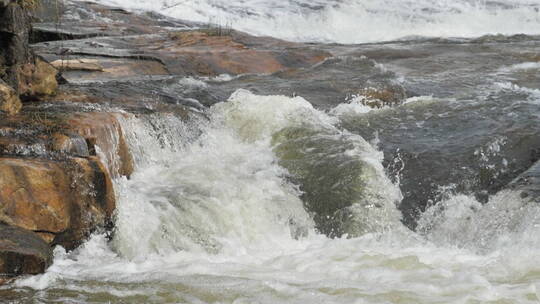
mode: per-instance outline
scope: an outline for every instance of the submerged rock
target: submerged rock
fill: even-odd
[[[130,176],[133,172],[134,168],[133,159],[128,146],[125,140],[122,128],[114,113],[94,112],[89,113],[79,113],[75,114],[68,120],[68,124],[72,130],[84,138],[88,144],[88,148],[91,153],[96,154],[101,153],[101,155],[106,161],[108,172],[113,176]],[[97,146],[100,151],[95,151]]]
[[[300,186],[305,207],[313,216],[318,230],[331,237],[340,237],[344,234],[351,236],[356,236],[371,232],[382,231],[399,222],[400,216],[396,206],[400,198],[399,193],[385,176],[381,166],[377,168],[377,161],[370,160],[376,152],[360,136],[341,134],[337,134],[329,130],[319,130],[307,127],[288,127],[273,135],[274,152],[278,155],[280,165],[288,170],[294,183]]]
[[[52,263],[52,248],[36,234],[28,230],[10,226],[0,223],[0,286],[3,280],[16,276],[26,274],[36,274],[43,273]]]

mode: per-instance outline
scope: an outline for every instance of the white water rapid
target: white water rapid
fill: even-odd
[[[501,34],[506,35],[521,34],[540,35],[540,0],[504,0],[498,1],[476,0],[311,0],[245,0],[241,1],[219,0],[162,0],[157,2],[144,0],[99,0],[100,3],[118,6],[133,10],[155,11],[168,16],[193,21],[216,24],[223,27],[229,27],[257,35],[270,36],[292,41],[335,42],[348,44],[387,41],[410,37],[477,37],[489,34]]]
[[[382,155],[359,136],[353,136],[335,127],[338,118],[315,109],[301,97],[259,96],[240,89],[226,102],[211,107],[208,119],[194,116],[188,121],[164,114],[146,118],[119,116],[137,163],[136,173],[129,179],[118,179],[115,184],[119,199],[116,229],[109,243],[105,235],[96,235],[79,249],[69,253],[60,248],[56,248],[54,265],[43,275],[18,280],[15,287],[37,289],[43,301],[66,298],[71,303],[431,303],[538,303],[540,283],[540,243],[537,238],[540,228],[540,208],[522,201],[511,192],[501,193],[484,206],[467,196],[452,196],[429,209],[421,219],[418,235],[402,227],[395,204],[400,198],[400,190],[387,179],[381,164]],[[345,225],[344,237],[332,239],[318,233],[313,215],[306,211],[301,190],[291,179],[305,170],[319,177],[310,162],[306,167],[302,157],[339,166],[342,160],[368,170],[353,171],[373,182],[361,183],[367,190],[360,191],[352,212],[341,220],[348,222],[376,220],[365,226]],[[275,135],[290,128],[304,132],[300,138],[316,138],[320,146],[295,146],[289,142],[313,145],[313,141],[282,141]],[[330,191],[337,196],[351,187],[356,190],[357,185],[337,180]],[[298,160],[299,171],[281,166],[283,159]],[[376,199],[376,206],[364,203],[364,195]],[[300,179],[307,189],[312,179]],[[293,149],[283,154],[279,147]]]

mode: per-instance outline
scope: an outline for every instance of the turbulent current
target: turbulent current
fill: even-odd
[[[134,175],[115,179],[117,207],[113,232],[97,233],[72,253],[57,246],[53,264],[45,274],[18,279],[0,289],[10,297],[5,301],[17,303],[373,303],[540,303],[540,205],[506,185],[540,158],[540,41],[532,35],[540,35],[540,2],[536,0],[477,1],[473,0],[241,0],[178,0],[148,1],[98,0],[137,11],[154,10],[166,16],[222,26],[294,41],[333,43],[311,45],[328,51],[333,56],[315,66],[267,75],[245,75],[210,78],[176,77],[93,84],[121,92],[128,86],[150,91],[172,103],[176,94],[198,106],[185,118],[159,112],[142,115],[121,113],[117,115],[135,162]],[[394,105],[367,106],[366,99],[378,91]],[[332,44],[378,42],[404,38],[411,40],[359,45]],[[460,39],[411,39],[431,37]]]
[[[119,200],[116,227],[112,236],[97,234],[79,249],[69,253],[56,247],[54,265],[43,275],[21,279],[15,282],[19,299],[38,299],[43,302],[107,303],[537,303],[540,296],[540,243],[537,237],[540,229],[540,208],[522,200],[511,191],[502,192],[485,205],[466,195],[454,195],[428,209],[419,221],[417,234],[401,225],[398,207],[401,197],[400,189],[388,179],[381,164],[382,153],[361,137],[338,127],[344,104],[329,112],[318,111],[302,97],[259,96],[245,90],[237,90],[227,102],[214,105],[206,117],[195,115],[187,120],[163,114],[142,118],[123,115],[119,116],[137,163],[136,173],[129,179],[118,179],[115,183]],[[322,203],[312,196],[326,199]]]
[[[498,1],[476,0],[244,0],[240,1],[222,0],[165,0],[154,2],[143,0],[101,0],[102,3],[118,5],[132,9],[153,10],[172,17],[229,27],[255,34],[275,37],[293,41],[305,41],[351,43],[377,42],[416,37],[477,37],[489,34],[525,34],[536,35],[540,34],[540,0],[504,0]]]

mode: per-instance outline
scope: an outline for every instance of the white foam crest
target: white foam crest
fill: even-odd
[[[419,222],[418,230],[434,243],[441,245],[449,245],[467,249],[481,253],[499,251],[505,251],[509,254],[515,253],[516,248],[532,249],[537,252],[540,247],[540,240],[536,237],[540,231],[540,206],[529,201],[521,199],[518,192],[505,190],[490,198],[489,202],[483,206],[473,197],[461,194],[452,196],[440,202],[426,210]]]
[[[527,95],[527,102],[536,103],[540,103],[540,89],[536,89],[524,87],[518,85],[510,82],[496,82],[494,85],[495,89],[499,91],[509,91],[521,94]]]
[[[281,179],[286,172],[277,165],[269,145],[243,142],[234,132],[220,124],[199,124],[205,133],[192,144],[186,145],[192,138],[182,141],[182,137],[174,137],[186,132],[185,123],[165,118],[146,121],[134,118],[122,122],[124,127],[129,127],[131,131],[127,135],[128,141],[136,143],[134,151],[138,164],[142,164],[129,180],[124,180],[117,183],[120,200],[118,207],[114,245],[122,255],[132,258],[142,258],[152,254],[169,255],[179,251],[201,252],[242,251],[250,247],[261,248],[275,245],[273,239],[290,239],[304,235],[311,229],[312,224],[300,201],[298,191]]]
[[[264,140],[269,141],[274,133],[286,127],[308,124],[322,128],[333,128],[333,124],[337,122],[337,120],[313,108],[311,104],[303,98],[298,96],[293,98],[278,95],[274,96],[258,96],[246,90],[241,89],[234,92],[226,103],[217,104],[213,107],[214,119],[222,120],[224,124],[233,129],[244,139],[250,141]]]
[[[369,106],[365,104],[366,96],[353,96],[348,102],[339,104],[330,111],[330,114],[338,117],[346,115],[359,115],[368,113],[374,110],[374,108]]]
[[[138,294],[152,295],[157,302],[169,301],[182,302],[186,292],[194,298],[194,303],[234,303],[240,302],[261,303],[392,303],[398,298],[417,303],[462,303],[466,299],[482,302],[493,302],[534,303],[537,299],[537,287],[540,282],[534,274],[538,269],[537,254],[526,256],[521,253],[505,256],[475,254],[465,250],[433,245],[406,231],[393,231],[386,235],[370,234],[354,239],[329,239],[316,235],[292,242],[284,242],[278,247],[242,255],[209,255],[204,253],[182,252],[164,257],[150,257],[144,261],[131,261],[114,256],[108,248],[102,236],[95,236],[87,245],[77,252],[58,255],[47,274],[19,280],[17,286],[37,289],[43,292],[63,290],[86,294],[99,292],[117,297],[113,302],[123,302]]]
[[[540,34],[540,0],[505,0],[501,1],[469,0],[373,0],[313,1],[297,0],[293,1],[273,0],[268,1],[248,0],[233,2],[226,0],[197,0],[193,1],[167,0],[162,1],[162,5],[156,8],[156,4],[143,0],[101,0],[97,2],[118,5],[132,9],[157,10],[161,13],[174,17],[194,21],[215,23],[259,35],[271,36],[293,41],[307,41],[353,43],[372,42],[394,40],[409,36],[440,37],[477,37],[488,34]]]
[[[155,164],[162,164],[167,163],[174,154],[183,150],[198,138],[205,123],[206,119],[201,116],[192,115],[186,119],[181,118],[173,114],[157,114],[153,115],[145,115],[144,118],[139,118],[129,115],[116,115],[117,119],[121,123],[125,138],[129,146],[137,168],[142,168],[151,166]]]
[[[536,70],[540,69],[540,62],[523,62],[525,63],[516,64],[510,67],[509,69],[512,70],[519,70],[517,71],[524,70]]]

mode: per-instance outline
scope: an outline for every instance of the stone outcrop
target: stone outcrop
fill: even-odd
[[[285,70],[309,67],[331,56],[327,51],[313,49],[307,45],[289,42],[267,37],[256,37],[232,30],[201,29],[200,25],[187,24],[160,16],[161,22],[142,14],[134,14],[115,8],[80,2],[73,5],[82,11],[96,12],[116,21],[114,27],[106,19],[78,20],[62,19],[62,29],[45,23],[36,26],[41,33],[47,32],[49,36],[69,36],[75,38],[94,37],[90,39],[61,40],[35,44],[37,53],[64,71],[63,76],[68,82],[77,83],[81,81],[139,79],[143,76],[179,75],[184,76],[217,76],[223,74],[235,75],[246,74],[270,74]],[[171,31],[162,26],[174,26],[177,30]],[[67,23],[70,28],[63,28]]]
[[[86,139],[90,150],[93,154],[102,153],[102,157],[106,160],[107,168],[111,175],[115,177],[120,176],[130,176],[133,171],[133,160],[123,134],[120,124],[113,113],[95,112],[90,113],[78,113],[69,119],[68,124],[73,131],[79,134]],[[96,147],[99,147],[100,151],[95,151]]]
[[[68,249],[73,249],[92,232],[99,227],[104,227],[110,224],[115,206],[114,193],[110,178],[101,164],[96,158],[71,158],[64,161],[37,159],[9,158],[0,158],[0,221],[15,226],[39,233],[46,242],[52,245],[61,245]]]
[[[0,285],[2,280],[23,274],[38,274],[44,272],[48,266],[52,263],[52,248],[35,233],[21,228],[10,226],[0,223]]]

